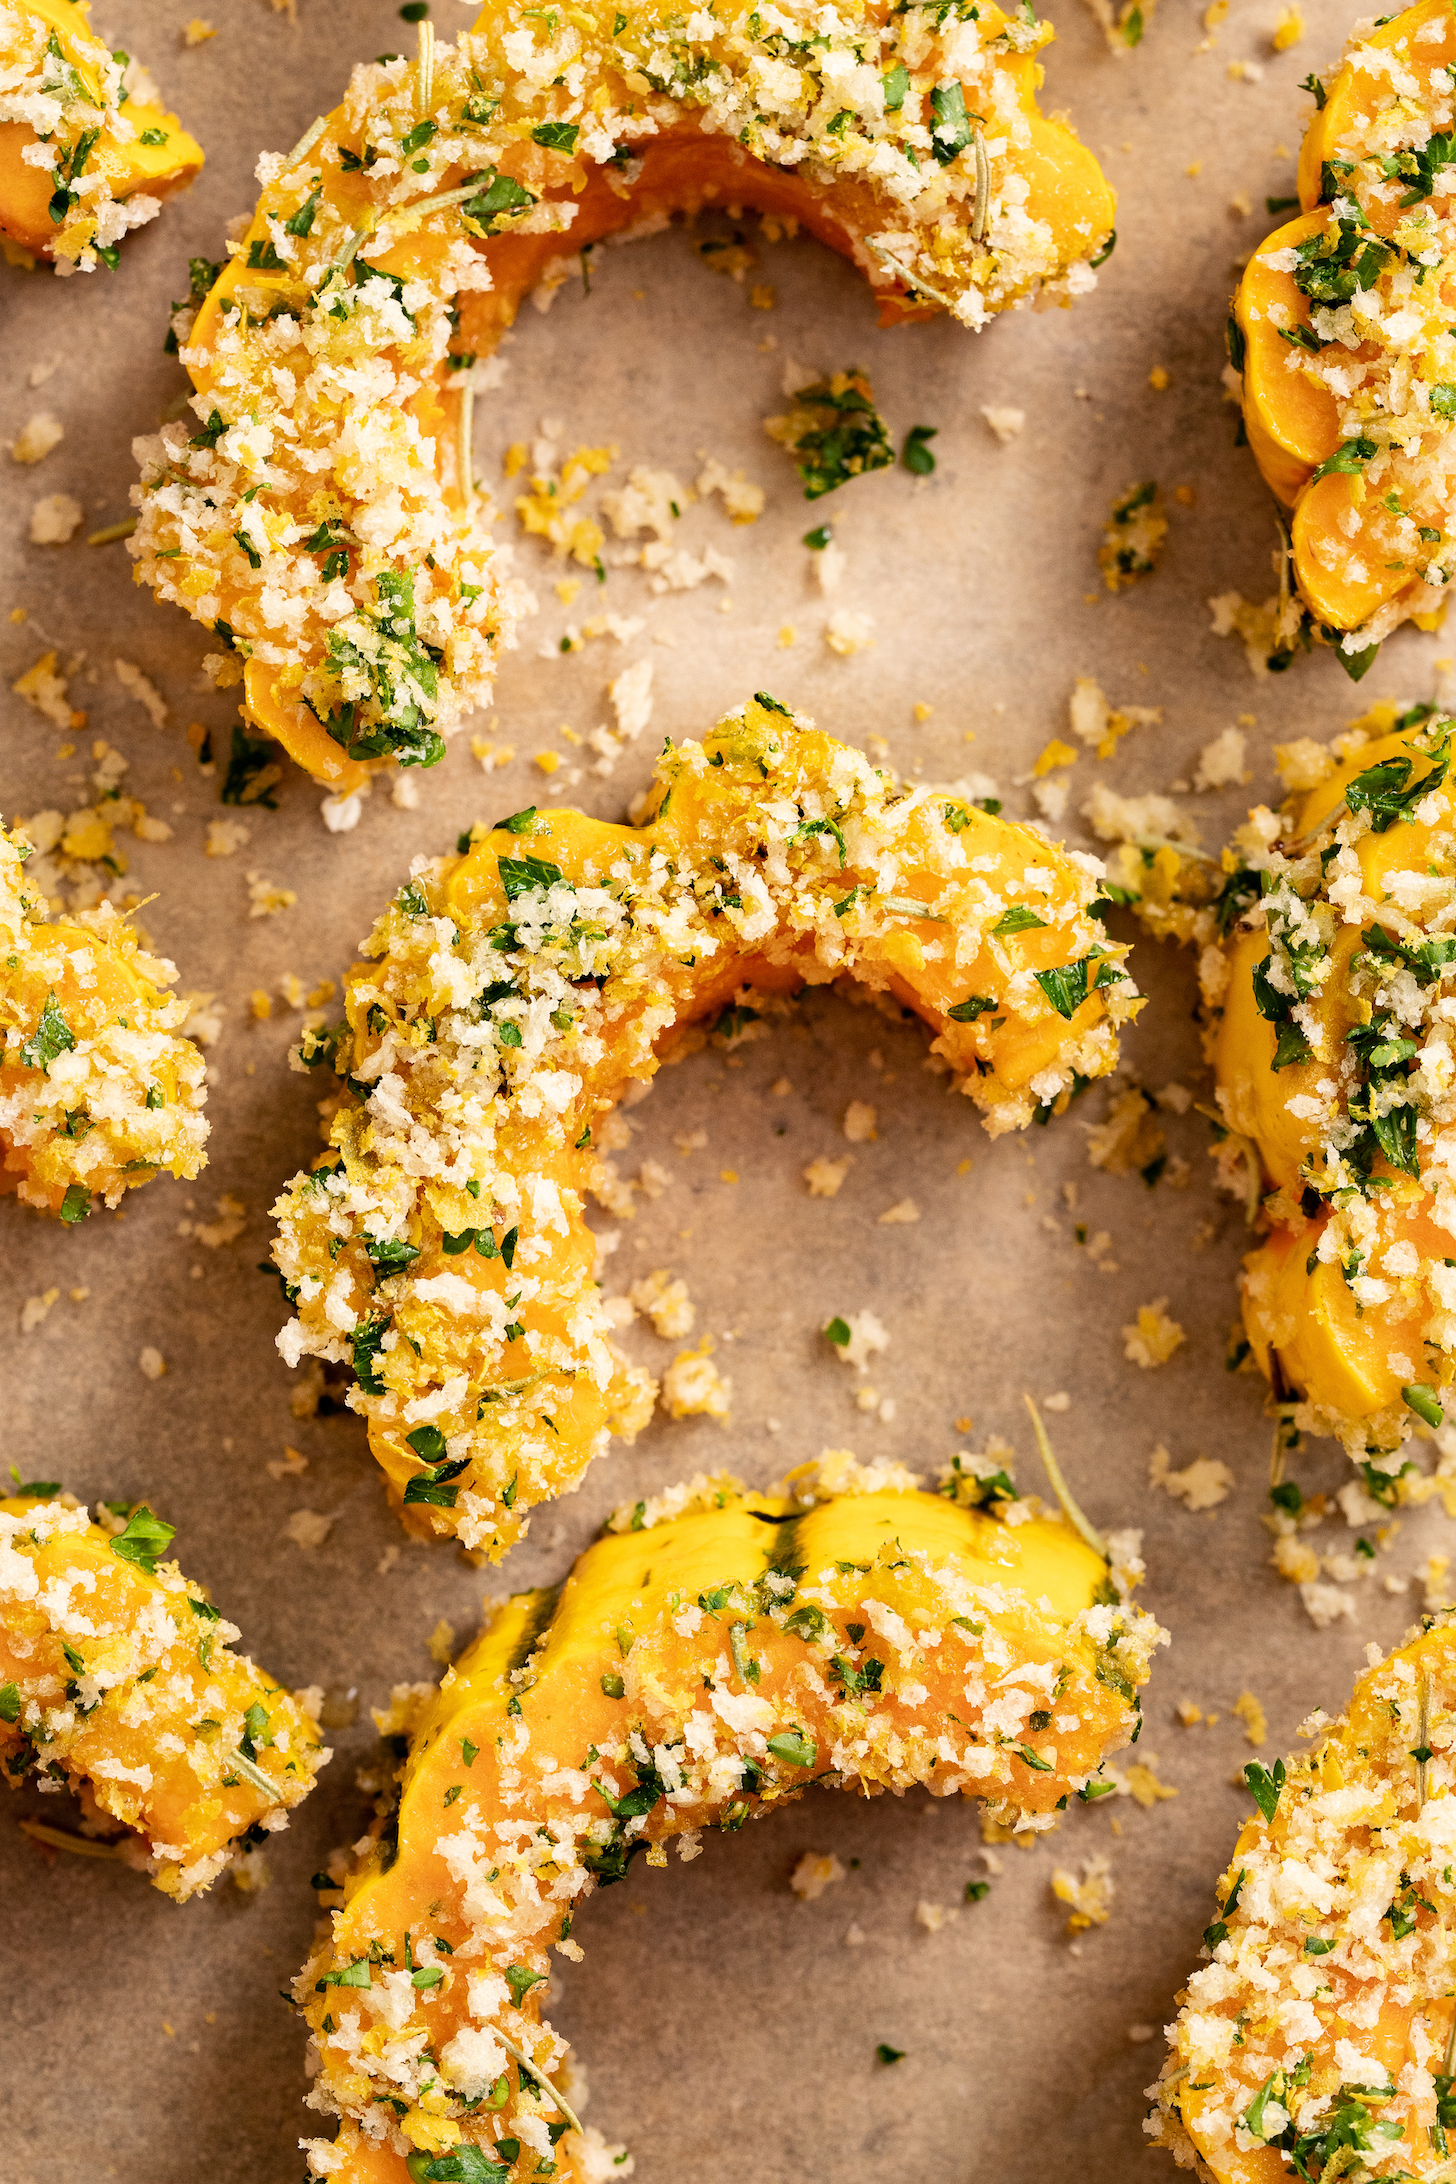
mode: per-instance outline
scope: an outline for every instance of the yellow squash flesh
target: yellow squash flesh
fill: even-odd
[[[179,1032],[189,1007],[163,990],[177,976],[172,964],[144,952],[126,921],[108,905],[49,923],[45,901],[26,892],[23,857],[29,849],[0,826],[0,1193],[15,1192],[23,1202],[73,1223],[89,1214],[94,1193],[115,1207],[127,1191],[165,1169],[178,1178],[193,1178],[205,1164],[205,1067],[199,1050]]]
[[[33,1767],[63,1773],[103,1835],[129,1830],[137,1858],[161,1890],[181,1900],[210,1885],[245,1844],[287,1825],[286,1813],[306,1796],[329,1753],[321,1751],[318,1724],[299,1702],[230,1647],[240,1633],[172,1563],[154,1564],[171,1533],[142,1509],[117,1536],[90,1522],[72,1497],[49,1491],[0,1499],[0,1771],[14,1785]]]
[[[1221,1882],[1206,1942],[1211,1959],[1187,1983],[1148,2129],[1155,2140],[1211,2184],[1280,2184],[1292,2175],[1402,2177],[1428,2184],[1451,2174],[1442,2104],[1451,2089],[1456,1902],[1451,1859],[1456,1840],[1456,1634],[1445,1617],[1359,1677],[1347,1719],[1313,1718],[1316,1749],[1290,1758],[1260,1788],[1273,1809],[1246,1822]]]
[[[561,17],[495,4],[450,48],[424,26],[419,60],[357,68],[347,101],[315,126],[267,184],[248,233],[198,313],[182,355],[196,387],[195,419],[168,426],[147,446],[132,551],[139,579],[220,633],[215,675],[243,686],[245,715],[320,781],[346,793],[387,760],[430,765],[464,712],[485,699],[518,610],[472,482],[472,360],[493,350],[527,292],[604,236],[712,203],[747,205],[802,223],[863,268],[888,320],[946,309],[971,327],[1038,294],[1063,302],[1096,284],[1090,267],[1111,244],[1114,200],[1093,156],[1035,103],[1049,26],[984,5],[971,21],[928,6],[870,15],[806,9],[790,70],[779,53],[784,37],[749,7],[689,20],[593,4]]]
[[[1291,574],[1298,598],[1356,674],[1364,672],[1370,650],[1404,619],[1434,627],[1456,564],[1456,519],[1449,488],[1451,436],[1456,426],[1456,341],[1444,270],[1456,236],[1441,178],[1441,150],[1449,124],[1449,69],[1456,60],[1456,25],[1444,0],[1422,0],[1378,25],[1361,24],[1307,129],[1300,164],[1301,214],[1264,239],[1245,270],[1233,306],[1242,345],[1242,399],[1247,436],[1264,477],[1291,515]]]
[[[517,2184],[553,2153],[563,2184],[581,2184],[601,2140],[584,2143],[550,2092],[567,2051],[539,2010],[551,1946],[575,1958],[574,1919],[591,1888],[621,1878],[639,1850],[661,1865],[674,1835],[690,1857],[704,1825],[731,1832],[821,1781],[867,1794],[924,1785],[937,1795],[984,1796],[1004,1821],[1040,1827],[1132,1732],[1157,1625],[1118,1600],[1105,1564],[1066,1524],[1038,1519],[1015,1525],[836,1460],[838,1492],[795,1474],[789,1499],[747,1493],[730,1480],[700,1481],[617,1517],[557,1592],[522,1594],[502,1605],[414,1722],[396,1826],[342,1878],[342,1907],[294,1989],[322,2057],[315,2098],[342,2118],[337,2145],[315,2144],[314,2172],[357,2184],[468,2177]],[[543,2090],[522,2093],[522,2064]]]
[[[1310,1429],[1339,1433],[1355,1456],[1396,1447],[1419,1419],[1436,1424],[1456,1362],[1456,1210],[1447,1163],[1456,1146],[1456,1066],[1446,998],[1456,967],[1456,812],[1448,783],[1450,722],[1418,713],[1406,728],[1395,728],[1395,706],[1377,706],[1317,788],[1289,801],[1280,817],[1257,811],[1239,839],[1266,894],[1231,930],[1211,1044],[1222,1117],[1258,1166],[1270,1236],[1244,1263],[1244,1327],[1258,1362],[1280,1397],[1298,1399]]]

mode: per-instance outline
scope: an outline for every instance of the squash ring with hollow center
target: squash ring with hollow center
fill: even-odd
[[[310,2103],[342,2118],[338,2139],[309,2145],[312,2173],[348,2184],[512,2184],[554,2161],[561,2184],[612,2174],[597,2133],[579,2134],[560,2075],[566,2046],[540,2018],[550,1948],[578,1959],[572,1924],[592,1887],[622,1878],[634,1854],[663,1865],[672,1835],[693,1856],[704,1825],[731,1832],[820,1781],[869,1794],[912,1787],[985,1798],[1001,1820],[1044,1830],[1135,1729],[1138,1689],[1163,1632],[1121,1597],[1104,1558],[1059,1519],[1007,1523],[948,1497],[976,1483],[921,1493],[900,1466],[861,1467],[842,1455],[792,1475],[784,1499],[749,1493],[728,1478],[701,1480],[618,1514],[557,1591],[521,1594],[502,1604],[415,1720],[397,1817],[348,1871],[338,1862],[343,1907],[294,1987],[321,2061]]]
[[[1079,1083],[1116,1067],[1118,1026],[1141,1006],[1115,946],[1091,910],[1102,867],[947,791],[904,786],[763,696],[703,740],[665,753],[642,828],[615,825],[569,810],[523,811],[419,869],[386,911],[345,983],[346,1023],[308,1042],[301,1061],[332,1061],[346,1086],[325,1157],[278,1200],[274,1256],[297,1314],[278,1337],[281,1354],[353,1363],[352,1405],[368,1418],[371,1445],[410,1530],[458,1537],[469,1551],[497,1558],[521,1533],[530,1506],[574,1487],[612,1430],[630,1438],[648,1419],[656,1389],[613,1350],[583,1201],[602,1177],[592,1135],[632,1081],[646,1081],[694,1023],[844,975],[915,1010],[993,1136],[1063,1108]]]
[[[1443,0],[1418,0],[1418,4],[1357,32],[1307,128],[1299,165],[1300,215],[1268,235],[1248,263],[1235,299],[1234,343],[1247,436],[1266,481],[1291,513],[1292,575],[1298,598],[1358,680],[1382,639],[1407,618],[1433,628],[1456,570],[1456,509],[1449,480],[1456,419],[1456,342],[1444,271],[1456,246],[1456,209],[1450,193],[1456,24]]]
[[[1091,154],[1035,105],[1048,26],[986,3],[971,20],[932,4],[850,16],[823,5],[691,15],[620,11],[613,3],[558,12],[491,4],[453,49],[423,25],[419,60],[357,67],[346,99],[285,158],[263,155],[263,194],[247,237],[203,304],[181,354],[195,384],[194,416],[145,442],[133,552],[139,578],[219,634],[214,678],[244,685],[245,714],[321,782],[345,793],[385,762],[432,765],[462,714],[485,701],[518,610],[472,477],[469,359],[492,350],[526,293],[584,245],[634,225],[660,225],[673,210],[729,200],[795,218],[862,266],[888,320],[946,309],[971,327],[1040,293],[1064,302],[1096,285],[1091,265],[1110,245],[1114,200]]]

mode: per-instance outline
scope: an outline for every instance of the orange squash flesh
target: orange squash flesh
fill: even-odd
[[[1456,1242],[1444,1165],[1456,1060],[1447,1061],[1444,994],[1456,961],[1446,902],[1456,893],[1445,720],[1427,719],[1391,733],[1396,708],[1383,703],[1366,718],[1367,739],[1331,766],[1322,785],[1286,805],[1264,900],[1271,917],[1236,928],[1225,945],[1228,975],[1211,1044],[1223,1117],[1258,1162],[1273,1227],[1267,1241],[1244,1262],[1243,1321],[1255,1358],[1280,1395],[1300,1400],[1310,1428],[1340,1434],[1355,1455],[1396,1447],[1418,1420],[1437,1423],[1456,1359],[1456,1325],[1447,1306]],[[1271,966],[1300,958],[1310,992],[1290,1022],[1272,1020],[1267,1005]],[[1280,1042],[1296,1025],[1308,1051],[1280,1059]],[[1370,1114],[1395,1117],[1381,1138]]]
[[[672,748],[659,763],[654,815],[636,830],[568,811],[526,812],[424,871],[386,913],[346,985],[347,1024],[326,1048],[348,1083],[323,1168],[295,1179],[275,1210],[282,1229],[274,1253],[299,1315],[279,1337],[283,1355],[352,1360],[359,1378],[349,1400],[369,1418],[371,1444],[410,1528],[459,1536],[471,1551],[501,1554],[536,1501],[574,1487],[611,1430],[632,1436],[650,1414],[654,1388],[616,1354],[597,1287],[585,1195],[604,1185],[592,1134],[633,1079],[646,1080],[692,1027],[740,1006],[755,1014],[804,984],[847,974],[911,1007],[935,1033],[935,1046],[996,1134],[1065,1105],[1076,1082],[1115,1067],[1118,1027],[1140,1004],[1090,905],[1097,882],[1042,837],[938,791],[899,792],[855,752],[757,700],[703,741]],[[894,858],[893,892],[878,882]]]
[[[205,1068],[200,1051],[179,1032],[188,1006],[164,991],[177,974],[169,962],[144,953],[128,924],[109,905],[48,923],[46,903],[26,888],[22,855],[30,849],[0,826],[0,1194],[15,1192],[24,1203],[74,1222],[86,1218],[95,1193],[110,1206],[163,1169],[189,1180],[203,1167]]]
[[[579,1955],[570,1934],[590,1889],[622,1877],[637,1852],[664,1864],[666,1841],[715,1825],[730,1833],[821,1780],[867,1793],[925,1782],[936,1795],[984,1795],[1003,1818],[1031,1826],[1086,1781],[1132,1729],[1137,1688],[1160,1633],[1138,1610],[1093,1603],[1110,1590],[1105,1563],[1064,1524],[1039,1520],[1013,1526],[933,1494],[874,1488],[872,1475],[838,1458],[839,1490],[800,1474],[788,1500],[748,1493],[723,1477],[618,1516],[557,1593],[520,1594],[500,1608],[415,1721],[390,1848],[368,1849],[342,1881],[342,1907],[295,1987],[320,2054],[319,2097],[342,2118],[338,2142],[312,2146],[315,2173],[385,2184],[459,2176],[524,2180],[552,2150],[563,2179],[582,2180],[591,2151],[554,2095],[566,2049],[540,2015],[551,1946]],[[997,1692],[1018,1691],[1023,1727],[989,1729],[980,1664],[994,1660]]]
[[[117,1536],[92,1523],[71,1496],[22,1494],[0,1500],[0,1770],[13,1785],[32,1767],[61,1772],[84,1796],[95,1819],[128,1830],[137,1858],[161,1890],[181,1900],[210,1885],[245,1844],[287,1825],[286,1812],[305,1798],[326,1758],[313,1714],[230,1647],[239,1634],[172,1563],[155,1564],[171,1533],[142,1509]]]
[[[88,0],[11,0],[28,45],[5,57],[12,67],[31,57],[35,92],[58,90],[57,125],[46,141],[77,179],[102,174],[107,187],[98,195],[76,193],[58,221],[50,210],[60,185],[55,167],[37,167],[24,156],[39,142],[35,129],[23,122],[0,122],[0,236],[12,244],[12,257],[55,259],[68,269],[92,270],[98,261],[97,239],[111,245],[111,223],[106,209],[136,195],[161,200],[188,186],[204,165],[203,151],[174,115],[152,101],[120,97],[122,69],[90,28]],[[99,134],[89,147],[80,142],[93,129]]]
[[[1218,1887],[1204,1954],[1212,1956],[1187,1982],[1148,2128],[1154,2140],[1213,2184],[1278,2184],[1292,2174],[1402,2176],[1430,2184],[1450,2173],[1439,2103],[1449,2090],[1453,2009],[1448,1965],[1455,1908],[1450,1861],[1456,1693],[1456,1633],[1445,1616],[1358,1678],[1347,1718],[1312,1717],[1315,1750],[1290,1757],[1255,1791],[1265,1809],[1245,1823]]]
[[[861,266],[880,302],[882,323],[945,308],[972,326],[1037,294],[1062,302],[1087,290],[1112,235],[1114,200],[1091,154],[1035,104],[1048,28],[986,6],[952,30],[941,10],[842,22],[823,12],[792,73],[806,85],[842,51],[857,71],[834,129],[818,95],[778,114],[761,83],[744,115],[728,112],[758,69],[780,68],[776,40],[753,10],[713,18],[712,61],[678,96],[650,96],[658,18],[593,5],[554,19],[576,73],[538,82],[542,11],[491,5],[454,49],[424,39],[418,63],[360,69],[347,102],[315,127],[267,185],[248,233],[198,313],[182,355],[196,386],[196,420],[166,426],[147,447],[132,551],[139,578],[221,634],[216,671],[223,686],[242,682],[245,717],[340,796],[387,763],[432,764],[464,712],[485,699],[518,610],[489,537],[489,510],[472,485],[472,381],[449,363],[490,353],[529,290],[595,241],[711,202],[751,206],[800,223]],[[390,586],[407,582],[410,660],[424,675],[400,713],[400,680],[369,672]]]

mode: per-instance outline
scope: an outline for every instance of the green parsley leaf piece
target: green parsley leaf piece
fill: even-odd
[[[75,1049],[76,1041],[58,1005],[54,990],[48,992],[36,1030],[20,1047],[20,1060],[24,1067],[48,1072],[51,1063],[62,1053]]]
[[[901,464],[915,475],[930,475],[936,468],[936,459],[928,445],[929,440],[937,436],[939,428],[917,425],[908,432],[901,451]]]
[[[133,1511],[123,1532],[110,1540],[110,1551],[120,1559],[133,1563],[149,1576],[154,1575],[157,1560],[175,1536],[175,1528],[158,1518],[144,1503]]]
[[[1248,1763],[1243,1770],[1245,1780],[1260,1812],[1266,1823],[1272,1822],[1286,1778],[1283,1759],[1276,1761],[1272,1772],[1257,1761]]]
[[[768,1739],[768,1752],[786,1764],[794,1767],[811,1768],[817,1764],[817,1743],[801,1729],[794,1728],[776,1734]]]

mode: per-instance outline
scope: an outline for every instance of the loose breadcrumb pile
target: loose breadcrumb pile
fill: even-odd
[[[312,2106],[341,2118],[339,2138],[306,2146],[315,2177],[347,2171],[356,2154],[481,2178],[522,2158],[576,2184],[611,2175],[611,2156],[580,2132],[562,2078],[567,2046],[541,2017],[552,1950],[577,1961],[576,1915],[594,1888],[624,1878],[635,1855],[663,1866],[672,1836],[691,1859],[704,1826],[730,1834],[819,1781],[866,1793],[915,1787],[987,1799],[1001,1824],[1028,1834],[1051,1827],[1059,1804],[1112,1789],[1100,1766],[1135,1730],[1138,1691],[1163,1632],[1119,1594],[1105,1563],[1061,1520],[1032,1517],[998,1479],[994,1507],[1026,1518],[1018,1524],[981,1508],[993,1487],[958,1472],[933,1496],[840,1454],[829,1486],[813,1464],[790,1476],[782,1499],[746,1493],[731,1477],[702,1478],[621,1511],[562,1588],[505,1602],[432,1697],[403,1692],[386,1726],[413,1729],[398,1814],[331,1870],[334,1925],[294,1984],[319,2057]],[[824,1882],[795,1877],[805,1896]]]
[[[205,1066],[201,1054],[180,1032],[189,1004],[162,991],[178,975],[170,963],[145,952],[125,920],[105,901],[68,919],[46,923],[46,901],[30,893],[23,867],[30,845],[0,827],[0,1191],[15,1190],[23,1201],[73,1222],[85,1218],[95,1193],[115,1208],[126,1191],[164,1169],[179,1178],[193,1178],[203,1166],[208,1125],[203,1115]]]
[[[44,1788],[66,1782],[82,1794],[87,1842],[131,1830],[131,1849],[159,1888],[181,1901],[211,1884],[239,1852],[287,1825],[286,1812],[303,1800],[330,1754],[321,1749],[315,1692],[291,1696],[230,1648],[240,1633],[172,1563],[157,1563],[173,1532],[144,1507],[95,1525],[73,1497],[44,1484],[0,1502],[0,1769],[13,1786],[34,1769]]]
[[[1450,2176],[1450,2132],[1456,2131],[1453,1990],[1456,1985],[1456,1896],[1452,1860],[1456,1853],[1456,1633],[1444,1617],[1383,1661],[1372,1646],[1373,1664],[1356,1684],[1348,1719],[1311,1714],[1300,1734],[1319,1739],[1310,1755],[1244,1769],[1260,1812],[1246,1823],[1217,1892],[1213,1922],[1204,1933],[1206,1964],[1188,1980],[1146,2130],[1180,2162],[1218,2184],[1263,2177],[1433,2180]]]
[[[173,321],[196,389],[192,416],[138,442],[137,530],[129,546],[143,579],[220,636],[212,670],[223,685],[246,673],[247,700],[260,726],[284,729],[301,704],[313,724],[294,753],[332,780],[344,765],[432,764],[463,713],[484,700],[519,606],[471,474],[472,363],[510,320],[510,280],[553,280],[554,258],[532,259],[527,239],[560,236],[568,251],[584,190],[630,201],[646,155],[669,136],[716,158],[725,145],[791,177],[885,295],[915,309],[944,308],[969,327],[1040,292],[1064,302],[1090,289],[1111,228],[1076,204],[1110,204],[1092,163],[1063,126],[1035,114],[1033,57],[1053,35],[1033,14],[983,6],[972,19],[915,4],[883,20],[800,4],[668,17],[606,9],[543,10],[495,5],[452,48],[423,24],[420,54],[356,67],[345,102],[286,158],[266,153],[257,168],[264,192],[251,228],[197,313]],[[473,298],[484,310],[473,351],[455,333]],[[1047,170],[1078,163],[1060,194]],[[1048,218],[1032,212],[1033,183],[1049,202]]]
[[[1141,1003],[1091,906],[1101,866],[938,789],[904,786],[763,695],[704,740],[666,748],[640,830],[533,807],[460,841],[455,857],[419,859],[346,980],[347,1023],[304,1042],[300,1067],[331,1061],[345,1083],[323,1161],[278,1200],[275,1258],[298,1313],[278,1338],[282,1356],[352,1362],[351,1404],[369,1418],[371,1442],[411,1528],[458,1535],[468,1549],[498,1555],[519,1535],[529,1506],[573,1487],[613,1430],[630,1438],[651,1415],[654,1384],[615,1353],[583,1207],[589,1189],[621,1211],[621,1191],[592,1141],[631,1079],[646,1080],[697,1021],[732,1039],[799,986],[849,976],[919,1012],[936,1034],[932,1048],[996,1134],[1061,1110],[1078,1084],[1116,1066],[1118,1028]],[[717,1374],[700,1357],[675,1409],[727,1410]]]
[[[138,186],[137,146],[161,150],[171,141],[171,157],[153,162],[166,187],[175,186],[178,164],[201,166],[201,154],[171,114],[165,113],[147,70],[123,52],[114,53],[88,29],[85,6],[66,10],[59,29],[53,12],[12,0],[0,0],[0,128],[12,125],[28,132],[18,154],[23,165],[51,178],[48,215],[52,230],[45,249],[58,273],[93,272],[99,263],[115,270],[123,237],[158,216],[162,198]],[[8,253],[21,263],[30,259],[23,223],[8,214],[7,191],[0,185],[0,238],[12,236]]]

